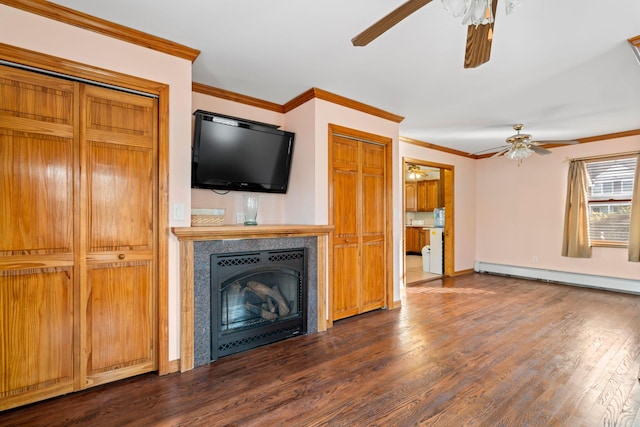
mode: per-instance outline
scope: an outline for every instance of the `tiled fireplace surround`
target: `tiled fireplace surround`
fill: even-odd
[[[210,291],[210,254],[216,254],[262,250],[301,248],[307,248],[307,334],[326,330],[326,286],[324,274],[326,270],[326,241],[331,228],[327,226],[303,225],[284,225],[270,226],[266,225],[254,227],[234,226],[212,227],[183,227],[171,229],[180,241],[181,287],[181,354],[180,367],[182,372],[209,362],[211,354]]]

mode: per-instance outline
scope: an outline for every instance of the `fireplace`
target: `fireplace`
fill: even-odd
[[[211,360],[302,334],[306,333],[307,320],[306,299],[307,286],[306,259],[307,250],[303,247],[293,249],[240,252],[211,255]]]
[[[279,225],[204,227],[177,227],[171,228],[180,244],[180,323],[180,370],[184,372],[212,362],[211,347],[211,256],[239,252],[249,252],[306,248],[306,297],[304,303],[306,314],[306,333],[311,334],[327,330],[326,298],[326,251],[329,234],[334,227],[323,225],[296,225],[284,224]]]

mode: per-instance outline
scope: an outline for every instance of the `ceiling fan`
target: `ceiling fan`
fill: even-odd
[[[443,0],[443,5],[456,17],[464,15],[463,24],[472,23],[468,26],[464,64],[464,68],[474,68],[489,61],[490,57],[493,34],[494,19],[498,0]],[[351,39],[354,46],[365,46],[407,17],[432,1],[433,0],[409,0]],[[501,0],[506,2],[507,13],[510,13],[518,5],[520,0]]]
[[[410,164],[407,166],[408,178],[412,180],[416,180],[420,178],[425,177],[428,175],[426,171],[422,170],[419,166]]]
[[[576,140],[555,140],[535,141],[530,134],[520,133],[524,126],[523,124],[514,124],[513,128],[517,133],[505,139],[505,142],[509,145],[506,147],[500,146],[479,152],[474,154],[479,154],[499,149],[499,151],[492,155],[491,158],[497,157],[501,155],[511,159],[518,160],[518,165],[525,158],[534,153],[545,155],[551,154],[551,151],[540,146],[542,145],[564,145],[579,144],[580,142]]]

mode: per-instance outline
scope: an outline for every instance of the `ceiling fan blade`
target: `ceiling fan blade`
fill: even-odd
[[[532,144],[539,145],[569,145],[580,144],[580,141],[574,140],[545,140],[543,141],[533,141],[529,142]]]
[[[488,35],[493,34],[493,29],[495,21],[497,4],[497,0],[492,0],[492,11],[494,19],[494,23],[481,25],[477,26],[473,25],[469,25],[468,28],[464,64],[464,68],[475,68],[489,61],[490,57],[492,40]]]
[[[498,147],[495,147],[487,149],[472,153],[473,155],[477,155],[489,152],[492,152],[497,149],[503,150],[501,149],[508,149],[511,147],[504,148],[504,144]]]
[[[432,1],[433,0],[409,0],[388,14],[353,38],[351,39],[353,46],[365,46],[391,28],[405,18]]]
[[[542,155],[547,155],[552,153],[551,151],[541,147],[533,145],[530,145],[529,148],[536,153]]]
[[[494,158],[499,156],[507,152],[512,148],[510,147],[505,149],[504,149],[496,153],[489,158]]]

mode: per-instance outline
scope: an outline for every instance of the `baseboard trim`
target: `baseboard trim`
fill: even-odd
[[[169,361],[167,374],[178,372],[180,369],[180,359],[177,359]]]
[[[640,286],[638,281],[629,279],[611,277],[553,270],[489,263],[476,261],[474,267],[475,272],[518,277],[543,281],[557,283],[600,289],[609,290],[640,295]]]
[[[474,269],[467,269],[465,270],[455,271],[452,276],[452,277],[456,277],[464,275],[466,275],[474,273]]]

